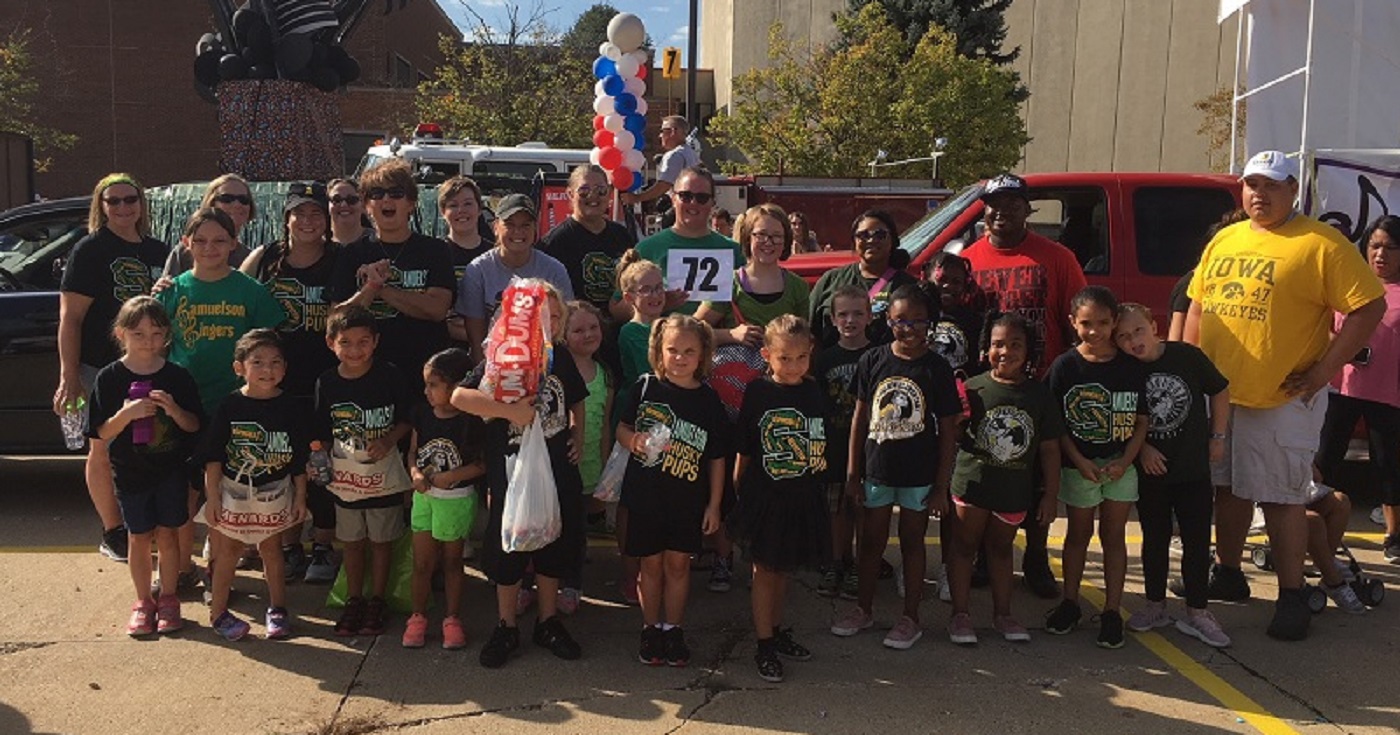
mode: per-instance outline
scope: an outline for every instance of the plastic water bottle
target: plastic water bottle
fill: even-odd
[[[645,452],[648,458],[648,464],[654,464],[669,446],[672,434],[670,427],[662,423],[655,423],[648,429],[644,443]]]
[[[79,396],[74,400],[65,405],[65,411],[61,417],[61,426],[67,448],[71,451],[81,450],[85,446],[88,415],[88,406],[84,397]]]
[[[308,459],[308,467],[311,480],[318,485],[327,486],[332,480],[331,465],[330,458],[321,441],[317,440],[310,443],[310,453]]]
[[[130,424],[132,445],[148,445],[154,439],[154,416],[136,418]],[[128,397],[131,401],[148,398],[153,388],[151,381],[133,381],[129,386]]]

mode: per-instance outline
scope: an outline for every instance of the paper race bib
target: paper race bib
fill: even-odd
[[[667,255],[667,287],[671,290],[681,289],[690,293],[689,301],[704,301],[727,302],[732,300],[734,273],[734,252],[728,249],[671,249]]]
[[[225,536],[250,545],[255,545],[292,527],[295,492],[290,476],[258,487],[242,481],[222,477],[220,483],[221,505],[218,525],[213,529]],[[195,519],[199,522],[207,522],[206,508],[201,507]]]

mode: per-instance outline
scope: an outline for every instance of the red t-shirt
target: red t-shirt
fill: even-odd
[[[1039,356],[1037,373],[1044,376],[1050,365],[1070,344],[1068,316],[1072,297],[1087,284],[1078,261],[1069,249],[1029,230],[1022,242],[1014,248],[1002,249],[995,247],[985,235],[961,253],[972,263],[974,281],[987,296],[989,308],[999,311],[1016,311],[1029,320],[1037,333],[1034,337]]]

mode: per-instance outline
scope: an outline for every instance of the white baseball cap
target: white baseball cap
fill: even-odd
[[[1240,176],[1241,180],[1252,175],[1261,175],[1276,181],[1284,181],[1291,177],[1296,180],[1298,176],[1298,169],[1295,161],[1287,157],[1284,153],[1274,150],[1258,152],[1250,158]]]

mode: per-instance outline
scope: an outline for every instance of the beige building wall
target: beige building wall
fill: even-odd
[[[1195,132],[1203,120],[1192,104],[1229,84],[1234,72],[1235,20],[1217,26],[1218,0],[1015,0],[1007,11],[1007,47],[1021,46],[1021,55],[1013,65],[1032,94],[1023,109],[1031,141],[1025,148],[1022,171],[1210,171],[1207,139]],[[836,36],[831,14],[845,8],[845,0],[707,0],[702,4],[701,63],[716,70],[716,106],[722,110],[730,101],[732,76],[766,63],[767,31],[774,20],[781,20],[793,38],[805,38],[812,49]],[[956,146],[956,133],[950,135],[950,146]]]

